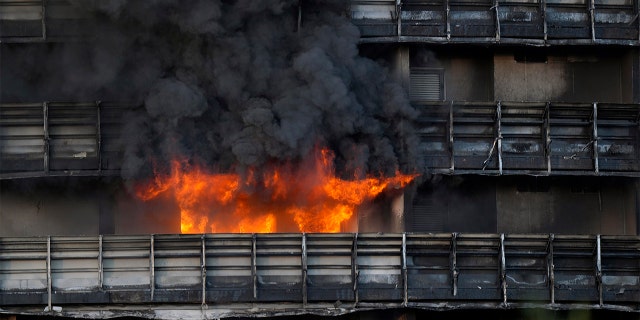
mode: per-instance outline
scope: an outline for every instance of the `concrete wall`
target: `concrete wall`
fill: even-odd
[[[636,234],[635,211],[635,187],[633,182],[627,179],[586,178],[582,177],[552,179],[548,178],[533,178],[515,179],[496,185],[496,200],[498,227],[498,232],[511,233],[576,233],[630,235]]]
[[[566,52],[546,51],[534,51],[535,55],[525,52],[497,52],[494,58],[494,76],[495,99],[506,101],[528,101],[601,102],[624,103],[633,102],[633,91],[632,76],[634,50],[611,49],[607,51],[590,49],[570,49]]]
[[[141,202],[130,195],[120,181],[108,181],[97,178],[38,178],[32,179],[5,180],[0,182],[0,237],[17,236],[122,234],[169,233],[180,233],[179,210],[163,198],[157,201]]]
[[[426,182],[412,191],[408,191],[407,200],[405,207],[405,221],[406,231],[425,232],[464,232],[495,233],[497,229],[495,196],[496,192],[494,181],[490,178],[468,176],[438,177],[434,176],[432,180]]]
[[[99,196],[95,190],[80,188],[72,193],[66,184],[42,179],[33,180],[27,179],[12,181],[2,181],[2,192],[0,192],[0,236],[33,236],[56,235],[93,235],[98,234],[100,226],[100,203]]]
[[[491,52],[485,49],[480,48],[454,49],[430,48],[422,46],[415,46],[410,49],[410,66],[413,68],[417,67],[422,68],[438,68],[444,70],[445,90],[444,100],[452,100],[487,101],[493,100],[493,57]]]
[[[414,191],[408,204],[406,223],[408,231],[451,232],[545,233],[633,235],[637,234],[637,181],[629,178],[561,177],[445,177],[438,181],[427,182]]]

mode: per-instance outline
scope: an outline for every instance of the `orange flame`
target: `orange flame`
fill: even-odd
[[[294,168],[290,165],[276,166],[267,169],[259,176],[252,169],[245,175],[227,173],[219,174],[205,172],[202,167],[192,166],[177,160],[172,162],[171,173],[165,176],[156,174],[151,182],[136,187],[136,196],[145,201],[153,199],[166,192],[170,192],[180,209],[182,233],[228,232],[239,233],[255,232],[260,233],[268,233],[290,229],[293,225],[299,232],[340,232],[342,224],[351,219],[358,206],[374,198],[389,187],[402,188],[412,181],[418,174],[403,175],[397,172],[394,177],[386,178],[369,177],[358,180],[344,180],[336,177],[333,166],[334,155],[329,149],[322,149],[313,159],[311,165],[300,165]]]

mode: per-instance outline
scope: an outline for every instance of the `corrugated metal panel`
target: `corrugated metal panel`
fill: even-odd
[[[410,99],[413,101],[435,101],[442,100],[442,81],[440,73],[424,71],[412,71],[410,77]]]

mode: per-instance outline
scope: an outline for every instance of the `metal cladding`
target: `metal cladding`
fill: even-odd
[[[488,234],[211,234],[0,238],[0,313],[76,315],[100,317],[102,306],[116,304],[121,306],[113,314],[137,314],[146,317],[164,317],[147,310],[149,304],[162,303],[164,311],[182,308],[205,311],[217,317],[246,315],[265,316],[274,314],[340,314],[364,310],[395,307],[438,309],[536,306],[554,309],[595,308],[638,312],[640,297],[640,238],[636,236],[599,236]],[[250,303],[254,308],[237,310]]]

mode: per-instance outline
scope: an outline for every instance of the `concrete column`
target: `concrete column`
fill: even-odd
[[[410,84],[410,51],[408,46],[398,46],[394,57],[393,70],[393,74],[396,80],[408,91]]]
[[[404,232],[405,230],[404,222],[405,204],[404,193],[400,193],[400,194],[394,197],[391,201],[390,207],[391,215],[391,224],[392,228],[391,232]]]

